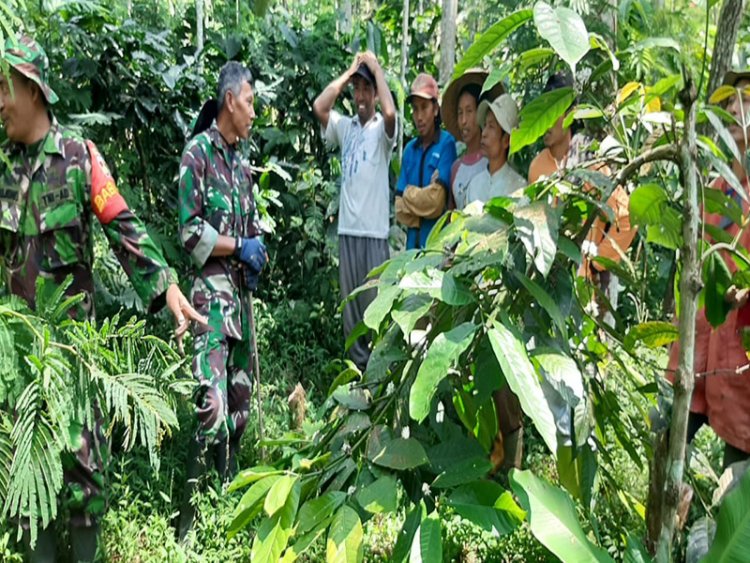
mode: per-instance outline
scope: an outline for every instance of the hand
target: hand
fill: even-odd
[[[740,308],[747,304],[750,296],[750,289],[746,288],[737,288],[734,284],[727,289],[725,296],[725,300],[730,304],[732,308]]]
[[[349,68],[347,72],[347,78],[351,78],[357,70],[362,62],[362,57],[363,53],[357,53],[354,57],[353,61]]]
[[[177,327],[175,333],[180,354],[184,354],[182,339],[190,324],[190,321],[195,321],[204,326],[208,325],[208,319],[200,314],[192,307],[187,299],[181,291],[178,285],[173,283],[168,287],[166,295],[166,304],[168,308],[173,315],[177,323]]]
[[[372,73],[375,75],[380,68],[380,65],[374,53],[369,50],[360,54],[360,64],[366,64]]]
[[[237,256],[241,262],[247,265],[249,269],[255,273],[259,273],[268,260],[266,248],[263,244],[256,236],[252,238],[242,238],[237,252]]]

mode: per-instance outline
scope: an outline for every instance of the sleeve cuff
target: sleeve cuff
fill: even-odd
[[[217,230],[207,222],[204,222],[203,228],[203,232],[199,240],[191,254],[193,261],[198,267],[202,267],[207,261],[214,249],[218,240],[219,234]]]

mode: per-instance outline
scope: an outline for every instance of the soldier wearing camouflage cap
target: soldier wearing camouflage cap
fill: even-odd
[[[0,259],[8,271],[7,289],[26,300],[32,308],[35,304],[35,284],[39,276],[52,284],[62,284],[69,275],[73,280],[66,293],[70,295],[83,293],[86,298],[70,313],[77,318],[94,317],[93,245],[92,230],[94,216],[99,221],[110,244],[138,294],[151,312],[167,306],[178,322],[178,339],[187,330],[190,318],[205,324],[205,319],[193,309],[176,284],[176,278],[139,219],[129,210],[96,146],[59,124],[49,108],[59,99],[49,85],[49,63],[44,50],[31,38],[24,36],[6,41],[3,57],[10,69],[9,75],[0,74],[0,116],[9,142],[2,149],[8,157],[10,165],[0,162]],[[98,521],[104,510],[104,466],[109,453],[100,422],[93,428],[83,428],[81,449],[66,454],[64,461],[65,500],[70,510],[70,536],[75,561],[93,561],[96,552]],[[50,525],[41,532],[31,555],[31,561],[54,561],[56,554],[54,526]]]
[[[198,327],[195,333],[192,369],[198,384],[196,395],[196,414],[199,426],[189,450],[187,474],[188,478],[178,524],[178,536],[183,540],[192,526],[195,510],[190,501],[198,479],[206,468],[206,454],[223,479],[234,472],[241,437],[247,424],[251,387],[251,292],[256,289],[259,275],[267,260],[266,250],[260,239],[260,230],[253,195],[250,166],[240,155],[238,142],[248,139],[254,118],[252,78],[250,71],[237,62],[228,62],[220,72],[217,98],[206,103],[199,116],[193,136],[183,152],[179,176],[178,201],[180,234],[183,246],[193,260],[194,272],[191,299],[197,310],[209,318],[208,327]]]

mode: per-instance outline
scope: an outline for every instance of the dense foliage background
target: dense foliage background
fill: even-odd
[[[195,2],[16,0],[9,31],[24,29],[44,45],[52,65],[57,117],[97,142],[126,198],[184,279],[189,265],[177,244],[176,195],[178,162],[192,121],[204,100],[213,95],[219,67],[227,60],[242,60],[255,74],[258,119],[245,150],[257,169],[258,197],[270,233],[266,238],[272,260],[261,285],[257,312],[267,438],[265,469],[250,471],[227,492],[215,482],[201,493],[195,535],[187,545],[177,545],[171,525],[184,483],[184,457],[193,422],[185,361],[168,374],[175,429],[161,440],[157,469],[152,462],[154,444],[125,444],[116,431],[109,509],[102,533],[106,561],[218,561],[259,559],[270,530],[279,530],[304,560],[403,560],[455,560],[466,561],[645,560],[645,517],[652,452],[650,414],[662,409],[665,352],[655,331],[670,331],[654,321],[671,321],[681,233],[679,215],[682,185],[675,165],[645,168],[636,186],[652,186],[634,197],[640,233],[618,272],[624,285],[614,329],[603,329],[590,309],[593,288],[575,275],[576,241],[595,204],[573,185],[564,213],[540,205],[525,216],[509,202],[496,201],[484,216],[458,216],[435,232],[430,253],[402,253],[403,234],[394,226],[391,239],[395,257],[381,277],[378,300],[365,324],[376,334],[376,363],[362,375],[345,362],[339,305],[336,223],[340,162],[324,146],[311,110],[313,100],[362,48],[379,56],[404,117],[402,133],[407,140],[412,130],[403,90],[419,71],[439,74],[442,3],[413,0],[404,23],[403,1]],[[579,109],[590,134],[614,137],[621,147],[613,167],[680,136],[685,117],[678,93],[692,79],[701,103],[707,102],[710,61],[722,2],[577,0],[550,2],[554,8],[570,8],[585,24],[585,51],[577,57],[575,41],[558,47],[533,24],[530,2],[472,0],[458,4],[456,60],[467,66],[485,65],[528,110],[522,133],[529,145],[513,155],[514,166],[524,175],[552,113],[531,106],[552,70],[575,66]],[[540,409],[527,409],[525,466],[530,470],[484,482],[494,407],[476,397],[504,384],[527,386],[542,371],[558,374],[556,387],[576,417],[576,445],[569,451],[556,450],[554,423]],[[696,561],[700,542],[708,546],[718,509],[721,443],[708,428],[699,433],[687,477],[697,493],[675,548],[676,557]],[[142,316],[142,306],[99,236],[97,274],[99,318]],[[287,497],[297,497],[288,523],[243,488],[274,477],[288,495],[277,499],[281,513],[290,508]],[[567,552],[541,531],[533,515],[548,511],[581,551]],[[286,397],[298,381],[307,389],[309,406],[304,424],[293,433]],[[706,130],[703,142],[715,158],[700,161],[705,180],[715,176],[725,155]],[[19,560],[13,525],[0,522],[0,560]],[[261,465],[253,417],[244,441],[242,468]],[[734,61],[743,66],[750,55],[750,17],[743,13]],[[170,320],[160,315],[138,328],[170,341]],[[404,338],[422,315],[430,319],[432,328],[417,347]],[[516,351],[512,365],[497,365],[497,348]],[[582,172],[581,178],[609,191],[612,182]],[[402,41],[405,22],[410,31],[402,77]],[[541,185],[528,195],[534,197],[560,187]],[[646,211],[656,203],[666,211],[656,219]],[[421,405],[410,397],[414,385],[423,391]],[[322,526],[311,525],[311,501]],[[549,243],[535,256],[532,240]],[[537,343],[527,358],[527,342]]]

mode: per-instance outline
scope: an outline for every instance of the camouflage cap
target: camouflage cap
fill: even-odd
[[[49,63],[48,58],[43,48],[29,36],[24,35],[15,39],[10,37],[5,42],[2,58],[13,68],[18,72],[38,84],[48,103],[53,104],[58,101],[58,97],[48,84],[49,72]]]

